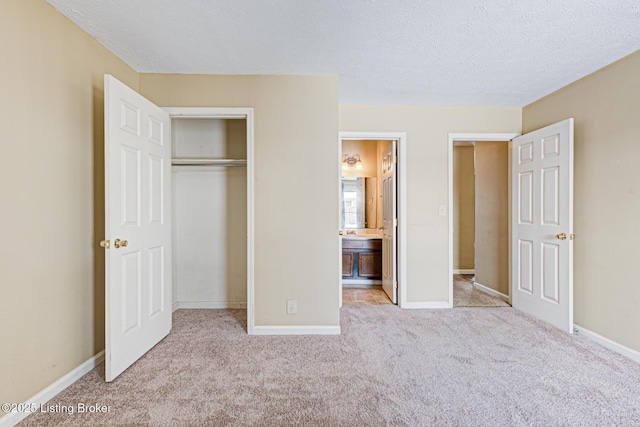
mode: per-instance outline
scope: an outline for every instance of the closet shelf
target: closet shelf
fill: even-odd
[[[247,159],[230,159],[208,158],[173,158],[171,162],[172,166],[205,166],[209,165],[214,166],[238,166],[242,167],[247,165]]]

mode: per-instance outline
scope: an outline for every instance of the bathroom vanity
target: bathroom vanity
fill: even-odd
[[[366,284],[379,284],[382,277],[382,241],[380,237],[358,237],[354,236],[342,236],[342,272],[343,284],[353,283]]]

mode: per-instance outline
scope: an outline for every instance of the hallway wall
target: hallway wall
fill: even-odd
[[[453,221],[453,269],[475,269],[474,249],[475,241],[475,191],[474,146],[454,146],[453,151]]]
[[[508,171],[508,142],[499,142],[477,141],[475,148],[475,173],[476,177],[475,206],[475,234],[476,238],[475,281],[505,295],[509,295],[509,201],[508,184],[509,180]]]

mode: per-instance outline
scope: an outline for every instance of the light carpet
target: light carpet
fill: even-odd
[[[133,426],[569,426],[640,426],[640,365],[608,350],[579,335],[569,335],[511,308],[462,308],[443,310],[404,310],[392,305],[343,307],[342,312],[342,336],[248,336],[245,331],[245,310],[180,310],[174,313],[174,327],[172,333],[112,383],[104,383],[103,367],[96,368],[53,399],[49,404],[74,405],[83,402],[111,406],[108,414],[35,414],[23,421],[22,426],[81,426],[104,425]]]
[[[473,286],[473,281],[469,278],[472,276],[458,275],[454,275],[453,288],[453,307],[511,307],[508,303],[498,298],[479,290]]]

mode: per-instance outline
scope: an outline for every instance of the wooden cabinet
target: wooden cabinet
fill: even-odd
[[[354,267],[355,265],[354,260],[355,258],[354,253],[345,253],[343,249],[342,258],[342,277],[354,277]]]
[[[381,239],[343,238],[342,243],[342,275],[343,279],[361,279],[380,280],[382,276],[382,271],[381,252],[382,244]]]
[[[381,277],[381,251],[373,251],[369,252],[358,252],[358,273],[359,277],[373,278],[377,278]]]

